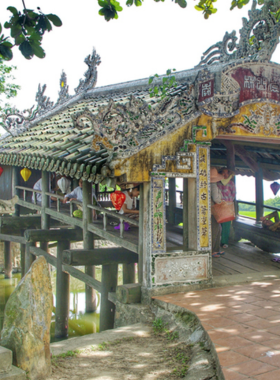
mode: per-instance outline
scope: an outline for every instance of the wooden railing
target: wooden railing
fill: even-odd
[[[98,192],[96,196],[97,197],[97,201],[100,202],[104,201],[105,202],[109,202],[111,201],[110,196],[110,194],[114,192],[115,191],[109,191],[111,192],[105,191],[107,192]]]
[[[37,203],[37,199],[36,194],[42,194],[42,191],[37,190],[21,186],[15,186],[15,189],[20,190],[24,191],[23,192],[23,201],[27,202],[26,198],[26,194],[27,192],[31,192],[34,200],[34,204],[36,205]]]
[[[176,202],[177,204],[177,200],[179,197],[179,202],[180,206],[183,206],[183,191],[181,190],[176,190]],[[165,189],[165,198],[166,204],[169,204],[169,189]]]
[[[123,238],[124,226],[124,222],[127,222],[131,224],[135,225],[139,227],[139,221],[133,219],[125,216],[116,211],[106,209],[98,206],[88,205],[87,206],[87,207],[96,211],[99,211],[103,217],[103,230],[105,231],[107,230],[108,216],[109,215],[114,218],[118,219],[120,224],[120,238]]]

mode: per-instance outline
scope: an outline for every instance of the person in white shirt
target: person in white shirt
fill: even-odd
[[[83,201],[83,193],[82,189],[83,185],[83,181],[81,178],[79,181],[79,186],[77,187],[71,192],[65,195],[64,199],[63,199],[62,203],[66,203],[69,201],[75,200],[82,203]],[[93,191],[93,198],[96,202],[96,205],[100,207],[101,207],[97,200],[95,193]],[[92,210],[93,218],[93,219],[97,219],[97,214],[95,210]],[[82,205],[77,205],[78,209],[81,209],[82,211]]]
[[[42,178],[41,178],[34,184],[33,189],[36,190],[42,191]],[[42,194],[40,193],[35,193],[36,199],[36,203],[37,205],[41,205],[42,201]],[[32,203],[35,203],[34,194],[33,192],[32,195]]]
[[[63,199],[62,203],[65,203],[69,201],[75,200],[82,203],[83,201],[83,191],[82,193],[83,182],[81,178],[79,181],[79,186],[77,187],[71,192],[65,195],[64,199]]]

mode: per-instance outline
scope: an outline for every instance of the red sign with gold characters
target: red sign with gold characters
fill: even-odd
[[[200,83],[199,84],[199,94],[198,101],[200,102],[204,101],[209,98],[213,97],[214,93],[214,79],[210,79],[204,82]]]
[[[260,67],[255,74],[250,68],[244,68],[240,67],[235,70],[231,75],[238,83],[240,87],[240,96],[239,101],[241,103],[247,100],[254,99],[261,99],[261,98],[274,100],[280,102],[280,76],[278,71],[272,69],[268,74],[264,67]]]

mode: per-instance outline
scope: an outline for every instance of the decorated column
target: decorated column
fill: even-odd
[[[183,146],[175,156],[163,156],[161,165],[154,165],[151,174],[151,233],[150,256],[150,286],[154,288],[164,286],[186,285],[206,281],[211,278],[211,222],[210,199],[210,166],[209,143],[196,141],[196,131],[201,129],[205,137],[207,131],[206,127],[193,127],[193,133],[192,140],[185,141]],[[184,235],[187,243],[177,249],[167,250],[166,243],[165,178],[173,178],[180,177],[184,179],[185,194],[184,199],[189,200],[184,205]]]

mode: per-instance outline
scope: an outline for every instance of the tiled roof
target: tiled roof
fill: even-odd
[[[86,180],[98,182],[104,178],[100,173],[103,165],[107,165],[116,155],[113,150],[108,150],[100,141],[98,149],[93,149],[92,142],[96,132],[91,125],[85,124],[82,129],[78,129],[73,120],[72,116],[87,109],[92,115],[96,115],[101,106],[106,106],[111,99],[120,104],[124,104],[128,102],[131,96],[151,104],[156,102],[150,98],[148,88],[147,81],[143,87],[143,82],[137,86],[125,86],[116,91],[107,91],[106,86],[102,92],[97,88],[91,93],[87,92],[82,95],[76,95],[62,105],[59,105],[48,112],[27,123],[28,129],[24,131],[16,136],[9,136],[1,140],[0,153],[0,164],[25,167],[36,169],[51,171],[77,178],[82,178]],[[180,85],[174,94],[181,91],[186,86]]]

